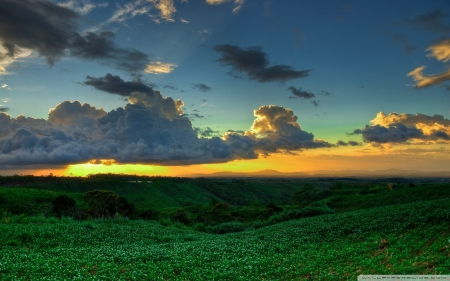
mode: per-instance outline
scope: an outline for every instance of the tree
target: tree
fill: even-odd
[[[87,215],[94,218],[110,218],[114,216],[118,212],[119,200],[119,196],[112,191],[106,190],[92,190],[84,193],[84,203],[85,201]]]
[[[59,195],[53,202],[53,206],[52,210],[55,215],[55,216],[59,217],[66,216],[73,216],[76,208],[76,204],[75,200],[71,198],[66,195]]]
[[[118,204],[117,212],[121,215],[126,217],[133,218],[137,217],[137,212],[134,204],[133,203],[129,203],[124,197],[119,197]]]
[[[173,214],[171,216],[172,221],[175,221],[180,222],[184,224],[188,224],[192,221],[191,220],[188,214],[185,210],[186,209],[180,208]]]

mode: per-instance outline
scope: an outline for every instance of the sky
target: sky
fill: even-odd
[[[200,0],[1,0],[0,5],[0,174],[71,175],[83,176],[92,173],[122,173],[174,176],[223,171],[252,172],[267,169],[289,172],[325,170],[373,170],[396,169],[430,171],[450,171],[450,6],[448,0],[378,1]]]

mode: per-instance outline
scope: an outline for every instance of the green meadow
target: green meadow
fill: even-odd
[[[0,280],[356,280],[359,274],[450,274],[450,183],[433,184],[420,182],[397,181],[392,191],[387,189],[385,181],[338,181],[276,180],[188,179],[166,178],[141,179],[140,183],[114,178],[64,179],[56,178],[43,182],[33,179],[14,185],[9,177],[0,189],[0,203],[2,215],[0,225]],[[134,209],[124,216],[119,205],[111,216],[104,209],[101,217],[95,217],[91,209],[99,210],[99,205],[88,204],[89,197],[85,194],[120,196],[126,198]],[[73,199],[75,216],[57,216],[54,203],[61,194]],[[93,190],[106,190],[109,185],[111,193],[88,193]],[[140,189],[140,196],[132,195]]]

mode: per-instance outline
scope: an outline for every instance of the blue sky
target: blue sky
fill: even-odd
[[[55,137],[36,132],[35,124],[10,125],[0,139],[6,143],[13,143],[20,126],[38,138],[34,145],[3,148],[1,165],[44,165],[66,165],[106,158],[126,163],[173,165],[221,163],[282,153],[315,150],[321,153],[359,155],[363,150],[390,149],[393,156],[413,146],[447,157],[450,128],[450,76],[448,68],[450,57],[450,4],[446,1],[414,1],[402,2],[382,1],[362,1],[163,0],[125,0],[119,1],[67,0],[6,0],[1,3],[0,40],[4,46],[0,50],[0,108],[11,120],[22,114],[27,117],[46,119],[52,131],[59,125],[67,138],[63,145],[75,145],[75,138],[67,125],[87,130],[77,116],[95,118],[127,105],[145,104],[146,109],[160,107],[159,101],[143,101],[143,96],[137,97],[135,85],[149,95],[158,90],[162,98],[170,96],[174,100],[182,100],[185,106],[169,109],[183,115],[172,116],[162,109],[159,113],[173,123],[174,118],[190,121],[200,143],[217,136],[230,154],[218,157],[209,152],[161,160],[148,140],[141,135],[117,146],[110,152],[99,152],[91,147],[95,141],[106,141],[94,134],[87,138],[88,147],[74,149],[71,156],[62,156],[43,144],[43,137]],[[79,102],[105,111],[94,117],[83,111],[65,123],[67,115],[49,120],[49,110],[64,101]],[[290,109],[297,118],[294,123],[286,110],[278,114],[287,118],[275,122],[275,107],[259,116],[272,125],[259,129],[254,123],[254,110],[269,104]],[[143,158],[118,154],[117,147],[135,145],[141,138],[149,149]],[[249,154],[239,154],[225,133],[232,129],[242,143],[252,140]],[[106,79],[108,73],[120,80],[128,92],[111,88]],[[399,118],[370,123],[380,112],[401,114]],[[48,155],[31,160],[41,149]],[[9,54],[7,46],[13,46],[14,52]],[[67,14],[53,19],[54,13]],[[169,143],[161,141],[160,146],[168,147]],[[151,130],[145,126],[135,130]],[[14,9],[21,12],[6,14]],[[41,15],[49,21],[38,20]],[[124,68],[125,62],[133,65]],[[302,133],[314,134],[311,138]],[[112,124],[118,126],[116,119]]]

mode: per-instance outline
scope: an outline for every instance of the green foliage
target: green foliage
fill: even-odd
[[[232,221],[234,222],[227,222],[212,226],[206,226],[205,231],[211,233],[222,234],[234,232],[238,232],[242,231],[247,227],[243,224],[244,223]]]
[[[448,239],[450,234],[448,226],[450,198],[424,201],[293,220],[254,230],[221,235],[198,232],[184,228],[165,227],[153,222],[139,220],[123,222],[112,220],[94,220],[87,222],[78,221],[51,223],[30,223],[26,224],[0,223],[0,255],[2,259],[0,270],[0,279],[6,280],[182,280],[308,280],[356,280],[359,274],[447,274],[450,267],[450,249]],[[23,233],[30,233],[33,242],[24,245],[18,236]],[[86,230],[86,224],[93,225],[92,229]]]
[[[295,192],[292,196],[291,200],[293,204],[300,206],[305,206],[310,202],[315,199],[316,191],[314,185],[310,183],[306,183],[300,191]]]
[[[150,220],[158,220],[159,215],[158,211],[157,211],[153,209],[142,209],[144,210],[140,210],[138,215],[141,219]]]
[[[186,209],[181,208],[177,210],[176,211],[176,212],[171,215],[171,220],[175,222],[179,222],[184,224],[188,224],[192,221],[191,220],[189,216],[185,210]]]
[[[331,190],[342,190],[343,188],[343,183],[341,182],[337,182],[333,183],[333,184],[331,188]]]
[[[124,198],[119,196],[113,192],[109,190],[92,190],[84,193],[84,200],[86,211],[87,216],[90,218],[102,218],[125,217],[137,217],[137,212],[133,204],[131,204]]]
[[[66,195],[59,195],[53,202],[53,206],[52,210],[55,215],[56,216],[60,218],[63,216],[74,216],[75,214],[76,204],[75,200],[71,198]]]

